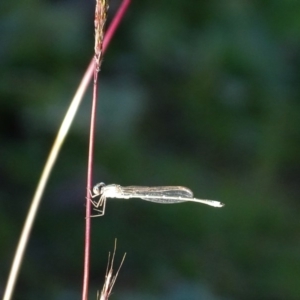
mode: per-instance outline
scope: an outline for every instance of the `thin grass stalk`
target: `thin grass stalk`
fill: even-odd
[[[107,45],[107,39],[109,42],[112,36],[124,15],[130,3],[130,0],[124,0],[113,20],[103,40],[103,29],[106,18],[106,13],[107,5],[105,0],[97,0],[95,12],[95,54],[94,59],[95,63],[94,74],[94,81],[93,98],[91,114],[90,136],[89,145],[88,170],[87,173],[86,217],[85,237],[84,256],[84,268],[83,281],[82,300],[87,300],[88,298],[89,275],[90,263],[90,245],[91,223],[90,217],[91,213],[91,206],[90,191],[92,187],[93,161],[95,129],[96,114],[96,110],[98,95],[97,81],[103,53]]]
[[[17,247],[12,265],[5,290],[3,300],[10,300],[12,296],[21,265],[21,264],[29,238],[38,209],[48,180],[57,158],[60,150],[73,120],[93,74],[94,66],[94,60],[92,60],[89,65],[72,100],[70,105],[59,130],[52,147],[43,170],[28,212]]]
[[[89,280],[90,258],[90,240],[91,224],[90,217],[91,213],[90,196],[90,191],[92,187],[93,169],[94,145],[96,117],[96,111],[98,95],[97,82],[99,72],[102,59],[103,51],[103,47],[104,25],[106,21],[106,12],[108,7],[105,0],[96,0],[95,14],[95,18],[94,22],[95,28],[94,65],[94,74],[93,95],[90,126],[89,147],[88,160],[86,200],[87,198],[86,208],[85,231],[84,261],[83,287],[82,294],[82,299],[88,299],[88,286]]]
[[[91,79],[93,75],[95,62],[93,57],[83,77],[67,111],[51,149],[43,170],[33,197],[20,237],[14,257],[3,296],[3,300],[10,300],[13,294],[16,282],[29,238],[33,225],[46,185],[59,153],[71,125]],[[130,0],[124,0],[108,29],[103,42],[103,52],[105,52],[121,20],[125,13],[130,2]]]
[[[108,262],[106,271],[105,280],[101,293],[98,292],[97,296],[97,300],[108,300],[109,297],[112,291],[114,285],[118,276],[120,270],[122,266],[126,256],[126,252],[124,255],[121,262],[119,267],[115,275],[113,275],[113,271],[114,259],[116,251],[116,248],[117,240],[115,239],[114,251],[111,260],[110,257],[110,251],[108,257]]]

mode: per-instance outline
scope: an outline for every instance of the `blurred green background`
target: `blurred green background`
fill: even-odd
[[[227,205],[221,209],[195,204],[161,205],[139,200],[109,200],[105,217],[92,219],[91,276],[90,299],[96,299],[96,292],[103,284],[108,254],[117,238],[116,269],[125,251],[127,257],[120,273],[111,299],[158,299],[173,300],[196,299],[300,299],[300,223],[299,219],[300,137],[299,67],[300,63],[300,1],[247,1],[229,0],[197,1],[175,0],[170,1],[145,0],[133,1],[104,58],[100,78],[94,181],[125,185],[183,185],[192,189],[196,197],[220,200]],[[93,31],[94,1],[41,0],[17,1],[0,1],[0,140],[0,240],[0,291],[4,288],[21,228],[44,163],[71,98],[93,54]],[[24,260],[14,299],[81,299],[82,282],[86,176],[91,95],[90,89],[82,105],[50,179]],[[118,0],[110,0],[109,22],[120,4]]]

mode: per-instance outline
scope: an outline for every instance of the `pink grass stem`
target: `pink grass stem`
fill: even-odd
[[[90,219],[91,212],[90,195],[89,191],[91,190],[92,186],[93,162],[94,143],[95,131],[96,108],[97,100],[97,86],[94,82],[94,89],[92,106],[91,115],[89,147],[88,165],[87,184],[86,220],[85,235],[84,260],[83,290],[82,295],[82,300],[88,300],[89,271],[90,265],[90,244],[91,222],[91,217]],[[131,0],[124,0],[121,5],[109,27],[105,35],[103,43],[103,53],[105,52],[116,30],[124,16],[125,12],[126,12]],[[96,81],[97,75],[95,75],[94,81]]]

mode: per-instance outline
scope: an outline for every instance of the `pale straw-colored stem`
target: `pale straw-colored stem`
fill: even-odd
[[[48,180],[59,153],[59,152],[78,109],[79,106],[93,75],[94,69],[94,57],[90,63],[77,90],[68,110],[62,123],[50,152],[39,181],[27,215],[17,247],[3,297],[3,300],[10,300],[12,296],[22,261],[36,215]],[[124,0],[110,27],[109,28],[103,42],[103,51],[105,51],[131,0]]]
[[[39,181],[28,213],[26,219],[19,241],[9,276],[4,295],[3,300],[9,300],[11,299],[14,288],[26,247],[31,231],[46,185],[63,143],[74,118],[80,103],[92,78],[94,67],[94,60],[92,60],[77,90],[69,108],[62,123],[50,152]]]

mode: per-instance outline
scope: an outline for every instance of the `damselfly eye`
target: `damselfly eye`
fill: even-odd
[[[93,193],[95,194],[99,194],[99,190],[98,186],[94,186],[93,189]]]
[[[97,184],[93,187],[93,193],[99,195],[101,192],[101,188],[105,186],[105,183],[102,182]]]

